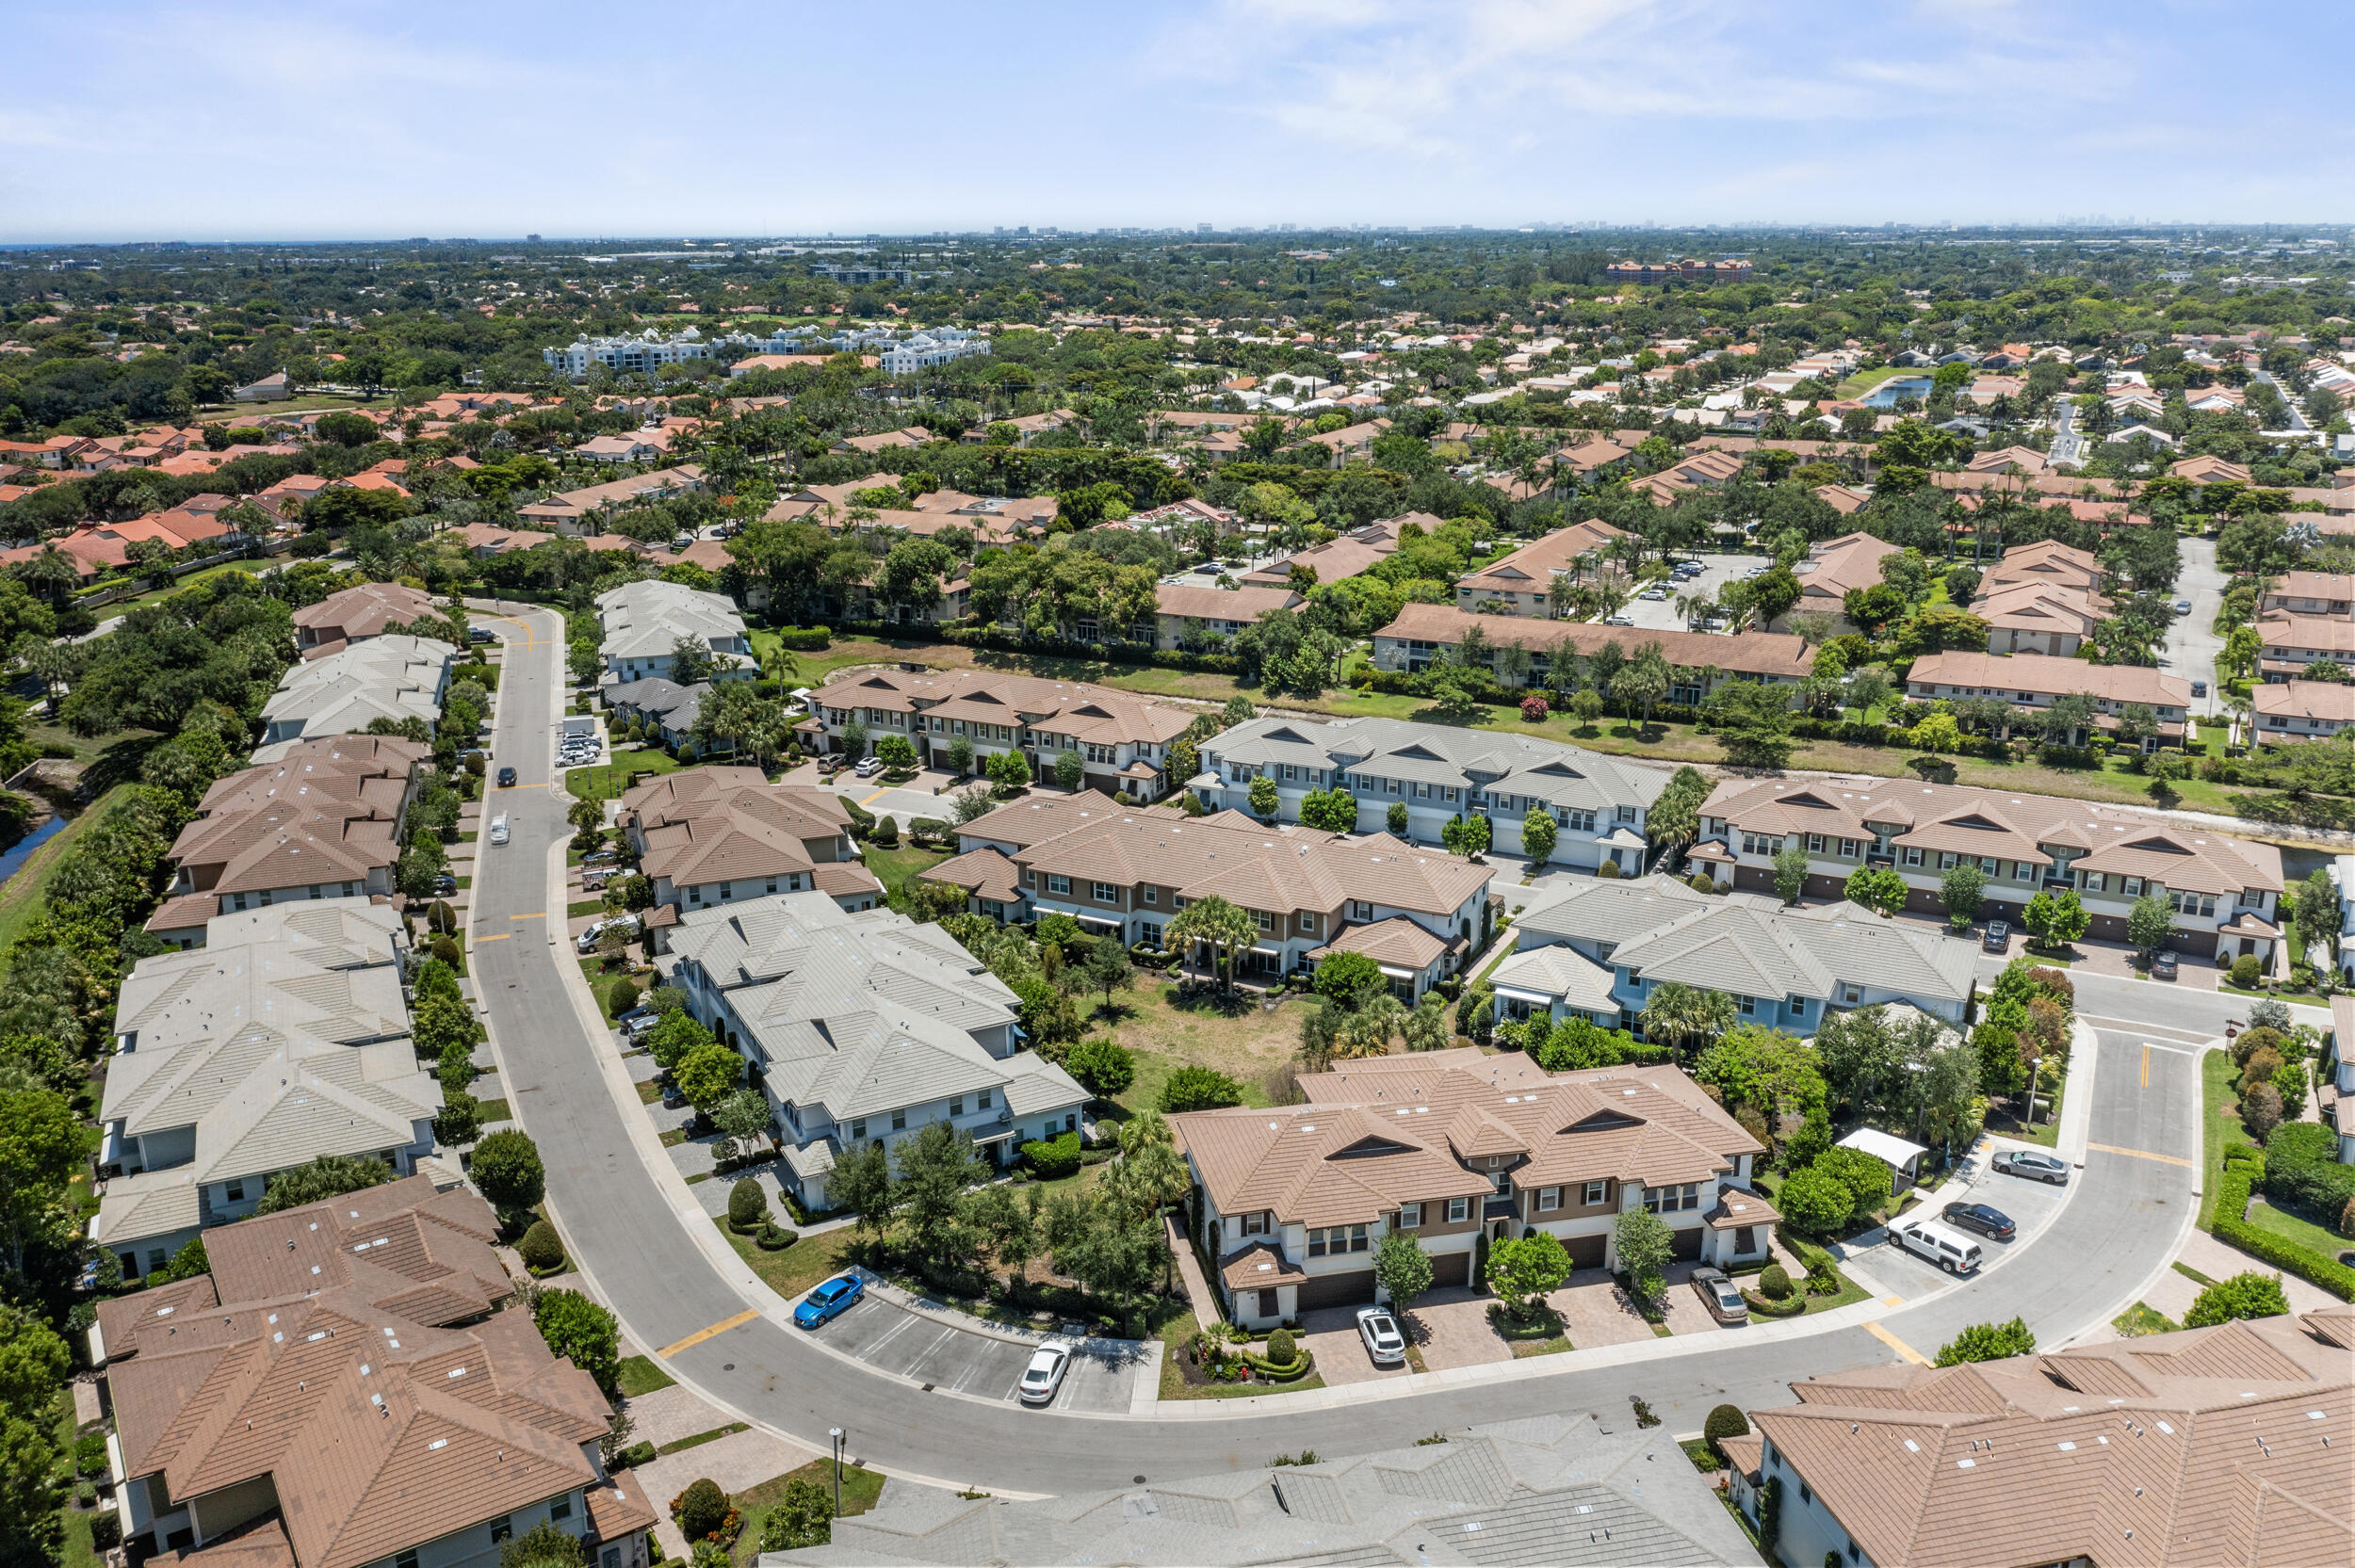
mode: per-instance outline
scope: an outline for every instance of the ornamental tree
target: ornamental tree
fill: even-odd
[[[1551,859],[1558,841],[1558,827],[1551,814],[1541,807],[1530,811],[1524,819],[1521,828],[1523,851],[1533,860],[1542,862]]]
[[[1827,1236],[1836,1233],[1855,1212],[1855,1194],[1843,1182],[1828,1172],[1811,1167],[1795,1172],[1776,1193],[1776,1203],[1790,1224],[1806,1235]]]
[[[1376,1280],[1396,1311],[1404,1312],[1431,1286],[1434,1269],[1428,1256],[1423,1253],[1416,1237],[1411,1232],[1390,1231],[1385,1234],[1373,1251],[1372,1269]]]
[[[1619,1271],[1627,1277],[1632,1292],[1646,1301],[1657,1301],[1665,1287],[1665,1270],[1673,1254],[1673,1238],[1665,1221],[1647,1209],[1622,1211],[1614,1227],[1614,1247]]]
[[[1518,1315],[1526,1315],[1534,1299],[1559,1287],[1570,1270],[1569,1257],[1559,1240],[1548,1233],[1540,1232],[1527,1237],[1497,1241],[1491,1245],[1486,1274],[1486,1285]]]
[[[1889,868],[1860,867],[1848,878],[1843,895],[1850,901],[1886,915],[1892,915],[1905,907],[1908,891],[1902,876]]]
[[[2022,1318],[2016,1317],[2006,1324],[1985,1323],[1968,1326],[1939,1350],[1936,1365],[1942,1367],[1975,1362],[1999,1360],[2035,1353],[2037,1339]]]

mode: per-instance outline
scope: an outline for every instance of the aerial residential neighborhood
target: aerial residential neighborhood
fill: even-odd
[[[1770,18],[1679,7],[1005,8],[543,18],[528,8],[66,12],[35,0],[8,114],[0,293],[0,1568],[787,1568],[790,1565],[1717,1564],[1795,1568],[2313,1568],[2355,1564],[2355,229],[2330,98],[2277,84],[2355,43],[2337,10],[1792,9]]]

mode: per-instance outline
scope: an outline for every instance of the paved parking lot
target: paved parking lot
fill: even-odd
[[[1681,594],[1704,594],[1713,600],[1728,583],[1765,562],[1762,557],[1745,555],[1700,554],[1691,557],[1708,568],[1701,575],[1669,586],[1666,599],[1649,602],[1639,597],[1630,601],[1625,610],[1637,626],[1662,630],[1686,630],[1685,624],[1677,612],[1675,599]]]
[[[1962,1232],[1982,1248],[1982,1275],[1997,1266],[2063,1205],[2068,1188],[1992,1172],[1983,1156],[1977,1165],[1966,1201],[1987,1204],[2012,1219],[2018,1231],[2012,1242],[2000,1242],[1974,1232]],[[1883,1292],[1908,1300],[1918,1299],[1955,1282],[1934,1263],[1885,1240],[1860,1250],[1852,1243],[1846,1253]],[[2032,1147],[2006,1141],[1994,1144],[1990,1154],[2006,1147]],[[1933,1220],[1938,1218],[1937,1210],[1925,1210]],[[2072,1171],[2072,1182],[2083,1173]]]
[[[899,1305],[870,1292],[851,1309],[815,1331],[825,1342],[869,1366],[915,1379],[934,1388],[1017,1403],[1017,1388],[1032,1347],[966,1330],[947,1316]],[[1050,1408],[1058,1410],[1125,1414],[1130,1407],[1132,1383],[1143,1351],[1127,1341],[1084,1340]]]

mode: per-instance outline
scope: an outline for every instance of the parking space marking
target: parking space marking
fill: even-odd
[[[2087,1146],[2088,1150],[2152,1160],[2186,1168],[2198,1169],[2196,1161],[2180,1156],[2175,1156],[2149,1151],[2089,1142]]]
[[[1927,1366],[1932,1365],[1931,1361],[1901,1340],[1876,1321],[1867,1321],[1862,1325],[1866,1331],[1896,1351],[1903,1360],[1914,1365]]]
[[[748,1309],[740,1313],[714,1323],[657,1350],[657,1357],[667,1359],[761,1316],[756,1309]]]
[[[910,1315],[899,1314],[897,1322],[856,1353],[863,1359],[872,1358],[882,1348],[908,1329],[916,1321]]]

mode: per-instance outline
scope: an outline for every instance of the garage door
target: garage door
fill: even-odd
[[[1374,1277],[1371,1269],[1336,1274],[1309,1276],[1299,1286],[1297,1299],[1299,1310],[1306,1311],[1327,1307],[1372,1303],[1374,1294]]]
[[[1672,1230],[1672,1258],[1685,1262],[1700,1258],[1705,1227],[1696,1226],[1689,1229]]]
[[[1573,1269],[1592,1269],[1604,1267],[1608,1238],[1603,1234],[1570,1237],[1564,1243]]]
[[[1437,1287],[1463,1287],[1469,1284],[1471,1255],[1468,1251],[1459,1253],[1433,1254],[1430,1259],[1433,1272],[1433,1286]]]

